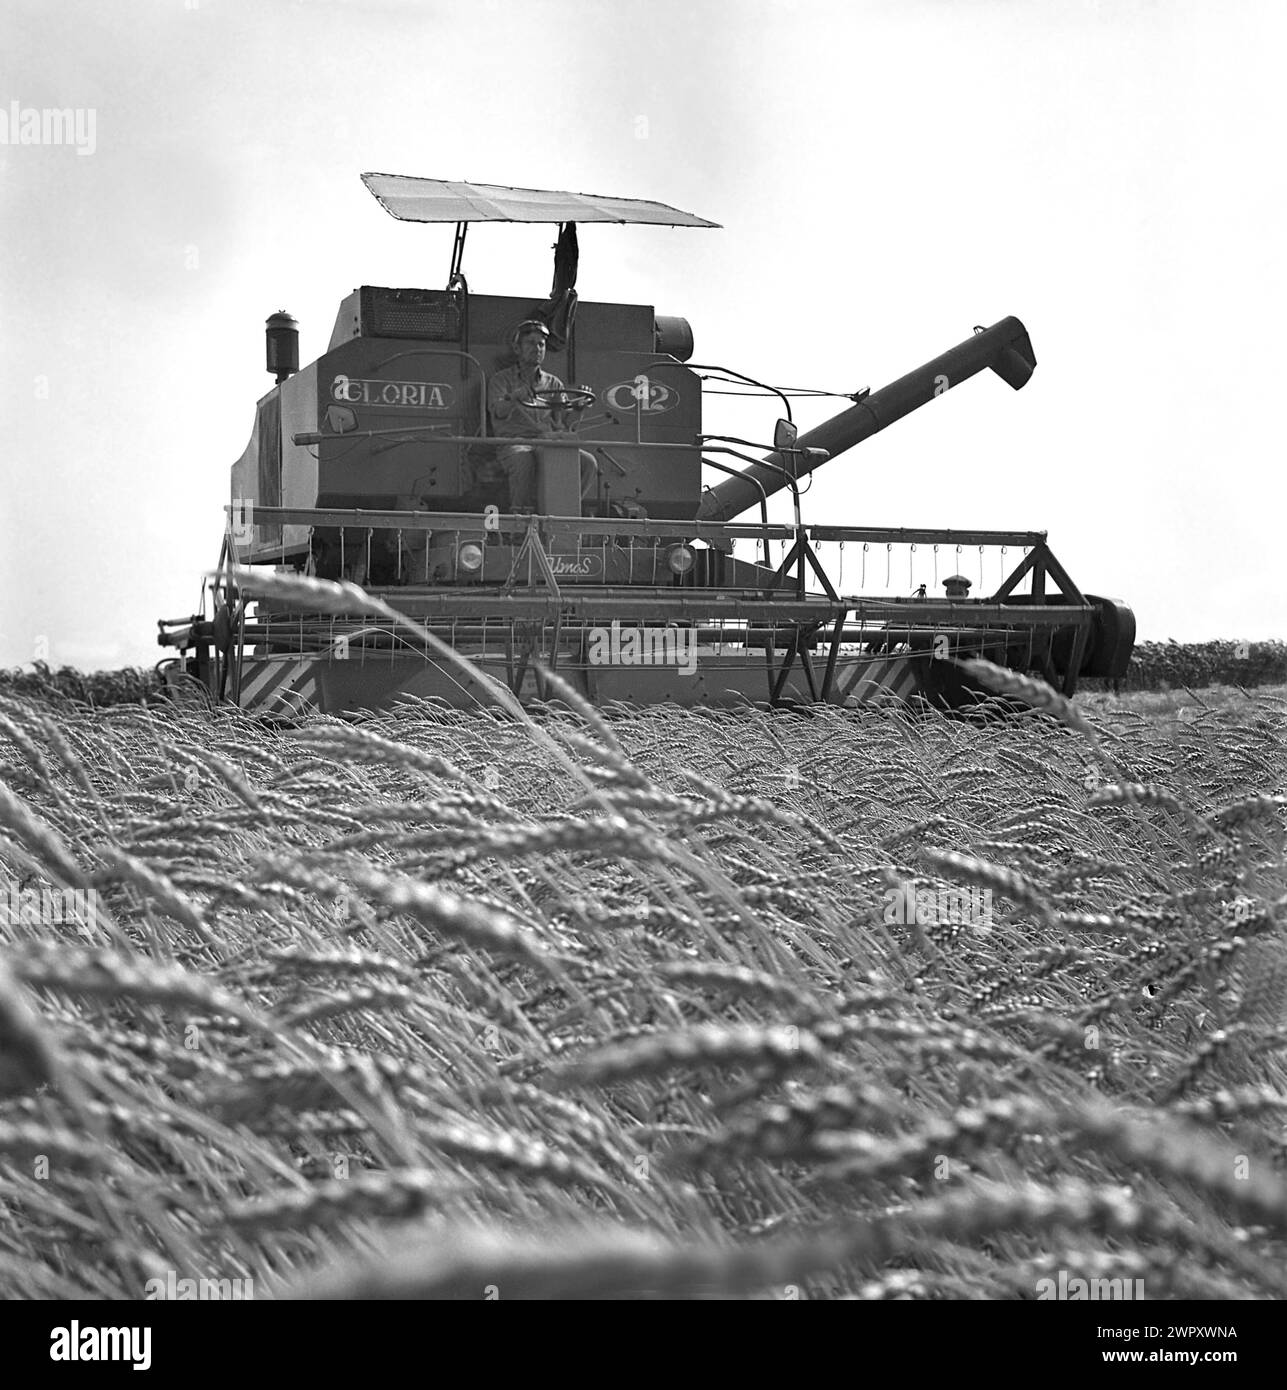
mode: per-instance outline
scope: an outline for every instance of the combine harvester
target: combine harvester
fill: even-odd
[[[259,402],[250,444],[234,468],[220,562],[202,590],[202,613],[160,624],[159,642],[180,654],[160,664],[170,684],[200,683],[213,699],[280,716],[386,707],[402,695],[436,697],[461,708],[493,702],[485,684],[400,628],[366,618],[299,611],[260,591],[244,567],[354,581],[399,609],[526,700],[545,698],[547,668],[594,701],[724,705],[925,699],[944,708],[982,697],[964,683],[956,660],[973,655],[1041,676],[1071,695],[1079,677],[1124,675],[1134,642],[1134,615],[1119,601],[1083,594],[1051,553],[1044,533],[804,524],[799,482],[814,469],[988,367],[1017,391],[1033,373],[1036,358],[1022,322],[1008,317],[876,392],[856,392],[849,409],[799,435],[785,392],[771,444],[703,433],[701,374],[761,386],[738,370],[694,365],[690,325],[644,305],[577,302],[577,223],[609,222],[709,228],[716,225],[659,203],[367,173],[366,186],[394,218],[457,226],[446,290],[361,287],[343,300],[326,354],[300,370],[296,322],[283,312],[267,320],[268,366],[277,383]],[[558,224],[554,284],[546,301],[472,293],[460,268],[467,229],[477,220]],[[909,597],[842,593],[819,556],[825,545],[838,561],[920,548],[922,565],[934,554],[936,593],[921,583]],[[568,386],[538,388],[516,408],[502,396],[526,321],[527,354]],[[794,501],[790,524],[769,524],[767,499],[788,489]],[[512,455],[515,417],[543,432],[530,453]],[[936,575],[977,554],[980,592],[962,574]],[[982,593],[983,553],[992,555],[999,587]],[[704,489],[704,466],[724,476]],[[1006,575],[1008,549],[1023,556]]]

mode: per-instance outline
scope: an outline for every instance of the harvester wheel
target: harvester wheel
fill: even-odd
[[[1028,708],[1025,704],[999,696],[965,674],[955,661],[934,659],[929,662],[924,688],[919,692],[929,703],[941,710],[983,720],[1017,714]]]

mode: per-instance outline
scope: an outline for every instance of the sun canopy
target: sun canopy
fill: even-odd
[[[402,221],[457,223],[492,221],[536,223],[601,222],[716,228],[720,225],[657,202],[577,193],[537,190],[366,172],[361,177],[370,191],[392,216]]]

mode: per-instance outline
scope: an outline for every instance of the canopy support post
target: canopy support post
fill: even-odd
[[[469,222],[456,222],[456,228],[453,246],[452,257],[447,287],[449,290],[457,287],[463,280],[462,268],[464,248]]]

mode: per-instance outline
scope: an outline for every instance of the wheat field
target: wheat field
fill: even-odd
[[[253,1281],[253,1297],[1035,1299],[1054,1276],[1130,1281],[1148,1299],[1287,1296],[1286,1087],[1287,689],[1184,695],[1098,695],[997,718],[826,708],[807,713],[546,708],[464,714],[413,700],[384,715],[272,727],[234,710],[131,704],[96,710],[55,695],[0,694],[0,1214],[0,1297],[139,1299],[156,1280]]]

